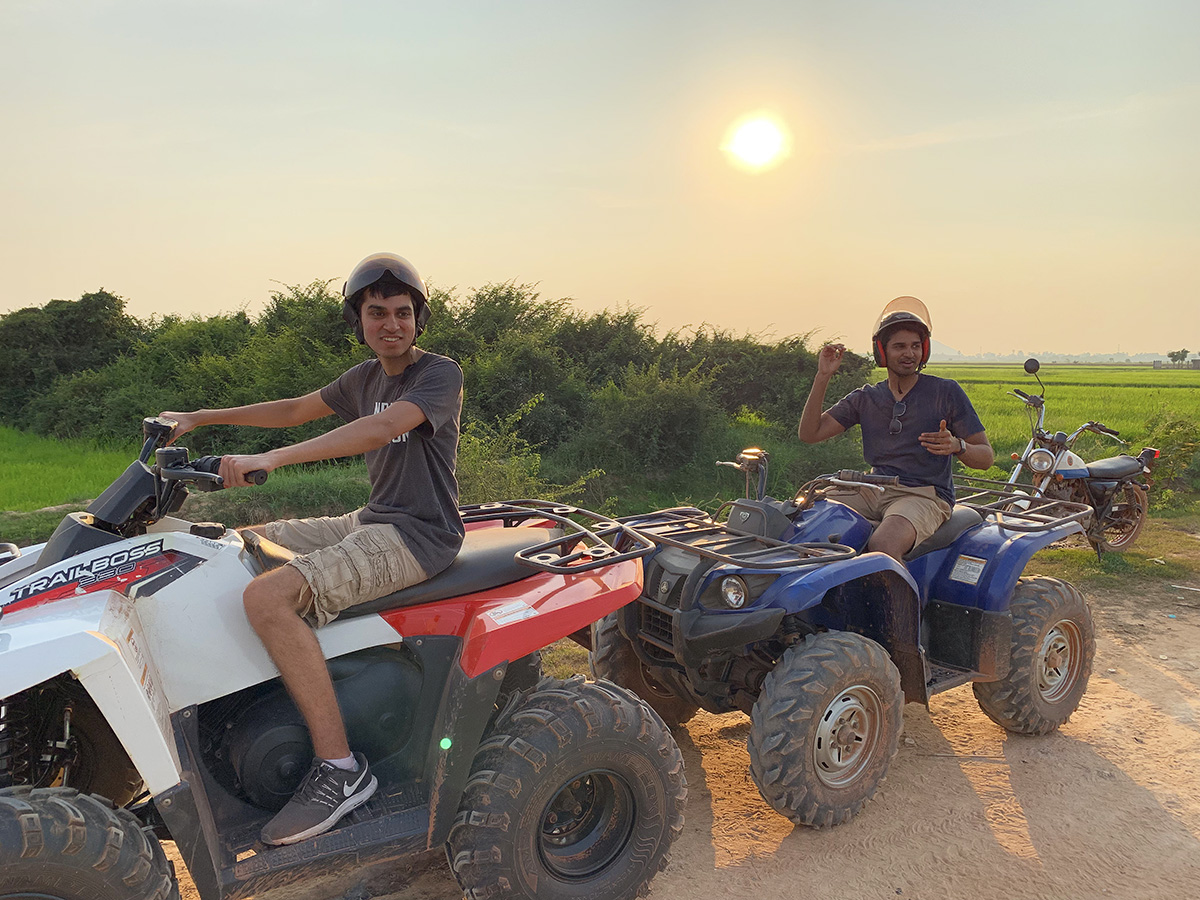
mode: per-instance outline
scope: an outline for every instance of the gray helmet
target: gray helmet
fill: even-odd
[[[414,266],[402,257],[389,253],[375,253],[361,260],[353,269],[343,288],[343,319],[354,328],[359,343],[365,343],[360,313],[363,294],[367,288],[383,279],[393,280],[406,288],[412,298],[416,320],[416,337],[421,335],[431,314],[426,286]]]

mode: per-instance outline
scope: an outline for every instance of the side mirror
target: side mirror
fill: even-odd
[[[1040,365],[1036,358],[1028,358],[1024,364],[1024,370],[1029,374],[1035,374],[1039,371]]]

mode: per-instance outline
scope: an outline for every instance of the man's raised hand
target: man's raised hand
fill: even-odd
[[[831,376],[839,369],[845,350],[844,344],[838,343],[826,343],[820,350],[818,356],[818,373],[827,376]]]

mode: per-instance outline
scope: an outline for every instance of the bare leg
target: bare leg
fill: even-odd
[[[301,590],[305,583],[304,577],[292,566],[283,566],[257,577],[244,591],[244,605],[249,620],[281,674],[284,684],[307,724],[317,756],[326,759],[341,759],[351,755],[342,718],[325,659],[313,630],[299,614]]]
[[[910,521],[898,515],[886,516],[879,526],[873,532],[868,542],[867,549],[871,551],[883,552],[900,561],[905,553],[913,549],[916,539],[916,530]]]

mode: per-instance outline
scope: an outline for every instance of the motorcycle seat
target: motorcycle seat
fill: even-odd
[[[982,523],[982,517],[974,508],[962,505],[955,505],[948,520],[940,526],[936,532],[904,556],[904,561],[909,561],[927,553],[947,547],[967,530]]]
[[[1089,477],[1104,480],[1115,480],[1142,473],[1143,464],[1136,458],[1126,455],[1121,455],[1088,463]]]

